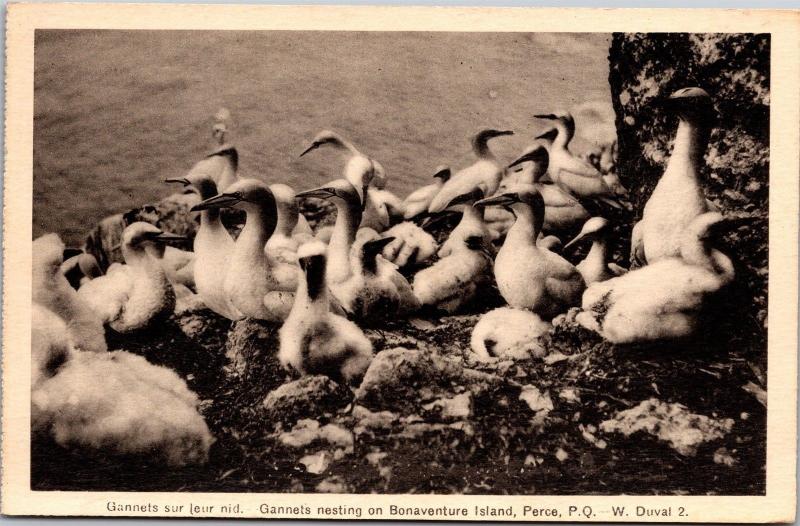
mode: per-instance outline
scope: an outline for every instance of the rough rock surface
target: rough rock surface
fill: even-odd
[[[304,377],[298,380],[282,385],[268,394],[264,401],[264,405],[268,418],[275,422],[291,423],[303,418],[315,417],[334,412],[350,403],[353,395],[348,388],[337,383],[326,376],[317,375]]]

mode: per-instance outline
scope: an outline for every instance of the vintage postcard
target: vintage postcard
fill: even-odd
[[[59,4],[10,4],[7,18],[3,287],[2,513],[12,515],[143,517],[618,522],[785,522],[795,520],[800,17],[796,11]]]

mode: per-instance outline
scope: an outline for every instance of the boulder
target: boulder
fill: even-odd
[[[352,399],[352,393],[348,388],[337,383],[326,376],[318,375],[314,376],[307,376],[283,385],[268,393],[263,403],[268,417],[272,421],[290,424],[304,418],[316,418],[327,413],[332,413],[348,404]]]

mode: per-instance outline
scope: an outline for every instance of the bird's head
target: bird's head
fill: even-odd
[[[688,87],[677,90],[668,96],[668,97],[656,100],[656,105],[661,106],[669,112],[675,114],[682,119],[708,128],[712,128],[716,122],[718,117],[712,98],[706,91],[698,87]]]
[[[275,198],[269,187],[264,183],[256,179],[241,179],[232,184],[222,193],[204,200],[193,207],[191,211],[221,208],[242,208],[240,209],[266,208],[271,210],[275,208]]]
[[[534,138],[539,139],[549,143],[551,143],[557,138],[559,131],[555,128],[550,128]]]
[[[325,244],[317,240],[313,240],[302,245],[298,249],[297,254],[299,266],[305,274],[309,297],[313,299],[317,298],[325,289],[326,252],[327,248]]]
[[[218,194],[216,183],[209,173],[201,170],[191,170],[185,177],[179,178],[168,178],[164,180],[165,183],[180,184],[186,187],[191,187],[196,190],[202,200],[208,199]]]
[[[598,239],[599,237],[604,235],[609,231],[610,225],[609,221],[601,217],[592,217],[585,222],[579,234],[563,247],[565,250],[582,240],[587,239],[591,240]]]
[[[58,235],[54,233],[50,233],[42,236],[33,241],[33,268],[43,270],[47,272],[56,272],[60,267],[64,260],[65,245]]]
[[[433,177],[437,179],[442,183],[446,182],[450,179],[451,175],[451,170],[449,166],[445,165],[438,165],[434,172]]]
[[[359,194],[353,185],[345,179],[336,179],[320,187],[313,189],[300,192],[295,196],[298,198],[315,198],[329,200],[335,202],[339,202],[349,207],[360,209],[361,205]]]
[[[476,202],[484,198],[486,193],[485,185],[479,184],[470,190],[459,195],[450,200],[446,207],[448,209],[458,205],[466,205],[471,206]]]
[[[122,246],[135,249],[158,245],[163,246],[164,243],[188,241],[187,237],[165,232],[150,223],[140,221],[132,224],[125,228],[122,237]]]
[[[517,184],[509,188],[503,193],[499,194],[477,201],[474,206],[478,207],[495,206],[501,206],[509,210],[518,218],[520,217],[531,216],[536,226],[535,231],[538,233],[541,229],[544,218],[545,206],[544,201],[540,193],[534,185],[528,184]]]
[[[528,147],[522,152],[518,158],[508,165],[508,169],[526,162],[533,162],[538,168],[539,166],[542,173],[546,172],[549,162],[549,154],[546,148],[540,144],[535,144]]]
[[[342,136],[335,132],[330,130],[322,130],[313,138],[311,143],[300,155],[300,157],[323,146],[328,145],[336,148],[343,149],[347,148],[346,143]]]

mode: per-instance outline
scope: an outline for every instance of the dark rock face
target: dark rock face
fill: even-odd
[[[295,381],[282,385],[268,394],[264,401],[264,405],[270,421],[287,423],[291,424],[301,419],[318,417],[328,413],[332,413],[348,404],[352,398],[352,394],[348,388],[337,383],[326,376],[315,375],[317,376],[307,376]]]
[[[737,277],[730,304],[741,305],[728,317],[737,325],[736,336],[739,342],[765,355],[768,245],[770,54],[770,35],[748,34],[614,34],[610,51],[610,83],[618,134],[618,172],[623,183],[630,191],[636,220],[640,219],[643,207],[664,170],[672,147],[677,121],[653,104],[654,100],[687,86],[700,86],[712,96],[720,118],[712,133],[701,178],[707,198],[717,205],[725,215],[745,214],[753,217],[753,222],[728,236],[720,249],[731,257],[737,266]]]

